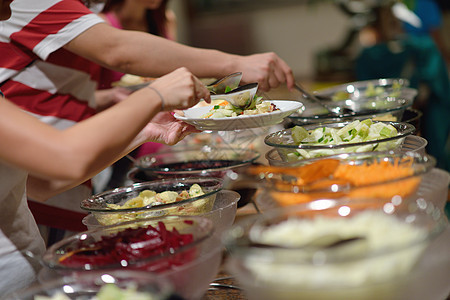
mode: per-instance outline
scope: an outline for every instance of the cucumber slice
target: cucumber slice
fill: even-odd
[[[367,125],[369,128],[373,123],[372,119],[364,119],[366,120],[362,120],[361,123]]]
[[[361,125],[359,129],[358,134],[363,140],[369,135],[369,126],[363,123],[361,123]]]
[[[384,137],[392,137],[397,135],[397,131],[395,127],[389,124],[382,128],[380,132],[380,135]]]
[[[356,127],[360,122],[359,120],[356,120],[348,124],[342,128],[338,130],[337,134],[343,138],[349,135],[349,131],[350,131]]]
[[[299,145],[302,141],[304,139],[308,137],[309,135],[308,131],[304,128],[300,126],[294,126],[291,131],[292,133],[292,137],[294,141],[295,144]]]

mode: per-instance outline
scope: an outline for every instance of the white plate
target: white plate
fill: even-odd
[[[209,111],[214,105],[199,107],[194,107],[183,111],[184,116],[177,113],[175,113],[174,117],[185,122],[195,126],[198,130],[226,131],[269,126],[281,123],[289,115],[303,107],[301,102],[294,101],[274,100],[270,100],[270,102],[276,105],[279,110],[269,113],[265,113],[256,115],[243,115],[235,117],[219,118],[201,118],[201,116]]]

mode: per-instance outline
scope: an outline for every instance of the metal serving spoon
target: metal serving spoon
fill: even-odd
[[[325,104],[324,101],[331,101],[331,98],[315,95],[311,93],[310,93],[298,84],[295,84],[295,88],[302,93],[303,97],[307,99],[311,100],[327,110],[330,114],[335,116],[350,115],[354,115],[355,113],[353,110],[345,107],[331,107]]]
[[[365,237],[359,236],[348,237],[344,238],[334,234],[327,234],[329,235],[320,236],[316,238],[304,245],[300,246],[290,246],[270,244],[259,243],[259,242],[248,241],[248,246],[257,248],[280,249],[311,249],[320,250],[331,249],[360,241],[365,241],[366,239]]]
[[[211,95],[211,100],[224,99],[232,105],[237,108],[244,109],[251,107],[253,105],[255,96],[258,88],[258,83],[251,83],[239,87],[226,93],[221,94]]]
[[[210,91],[211,95],[222,94],[224,94],[227,89],[227,87],[231,90],[232,90],[236,89],[239,85],[242,77],[242,72],[237,72],[226,76],[206,86],[209,91]]]

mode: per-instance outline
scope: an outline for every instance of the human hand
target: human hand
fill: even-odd
[[[293,89],[295,81],[292,70],[279,56],[272,52],[268,53],[255,54],[247,56],[241,56],[238,61],[238,66],[237,70],[243,72],[242,82],[247,83],[258,82],[258,89],[265,91],[278,87],[281,83],[286,83],[288,88]]]
[[[163,103],[162,108],[165,111],[171,111],[175,109],[183,109],[191,107],[196,104],[202,99],[210,103],[210,94],[202,82],[190,72],[186,68],[182,67],[170,73],[155,80],[148,88],[154,90],[160,96]]]
[[[131,93],[132,92],[127,89],[122,87],[113,87],[115,88],[101,90],[97,90],[95,93],[95,107],[97,111],[101,111],[112,106],[113,105],[127,98]]]
[[[169,145],[174,145],[180,141],[189,134],[199,132],[201,132],[191,125],[176,119],[171,112],[161,112],[157,114],[152,120],[143,130],[144,134],[148,139],[148,141],[163,143]]]

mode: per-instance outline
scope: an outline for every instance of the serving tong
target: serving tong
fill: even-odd
[[[355,114],[355,111],[349,108],[345,107],[334,106],[330,106],[325,102],[333,100],[329,97],[317,95],[314,94],[309,92],[300,85],[296,83],[294,86],[294,88],[301,92],[303,97],[308,100],[311,100],[317,104],[324,108],[328,111],[330,115],[342,117],[340,116],[350,116]]]
[[[211,95],[225,94],[227,90],[227,87],[231,90],[237,89],[239,85],[242,77],[242,72],[236,72],[219,79],[212,83],[206,86],[206,88],[210,91]]]
[[[214,100],[222,99],[226,101],[236,108],[244,110],[255,106],[255,97],[258,87],[258,83],[251,83],[239,87],[235,89],[225,93],[221,94],[211,95],[211,99]]]
[[[322,250],[333,249],[338,247],[345,246],[358,242],[366,241],[366,238],[362,236],[357,236],[343,237],[336,234],[330,234],[332,233],[319,236],[305,244],[300,246],[290,246],[286,245],[272,244],[250,241],[246,241],[247,245],[254,248],[279,249],[304,250],[311,250],[315,251]]]
[[[236,108],[244,110],[254,106],[254,100],[258,87],[258,83],[252,83],[241,86],[239,86],[242,76],[242,72],[237,72],[226,76],[206,86],[210,92],[212,100],[218,100],[220,99],[225,100]]]

